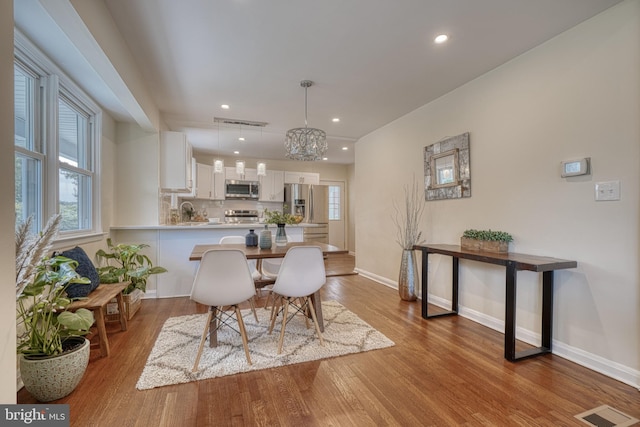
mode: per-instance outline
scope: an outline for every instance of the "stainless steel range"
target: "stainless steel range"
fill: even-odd
[[[232,224],[250,224],[259,222],[258,214],[258,210],[225,210],[225,222]]]

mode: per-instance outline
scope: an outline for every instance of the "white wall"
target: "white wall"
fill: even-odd
[[[640,385],[640,297],[638,264],[640,152],[640,1],[628,0],[425,106],[364,137],[356,145],[356,243],[358,268],[388,282],[397,282],[401,250],[395,242],[391,201],[399,198],[402,186],[410,181],[412,174],[423,179],[423,148],[445,137],[470,132],[472,198],[428,202],[422,228],[429,243],[456,243],[465,228],[499,229],[510,232],[516,239],[511,251],[578,260],[578,268],[556,273],[554,321],[554,351],[631,384]],[[504,318],[504,269],[466,261],[462,261],[460,305],[470,314],[502,322]],[[519,274],[518,324],[522,336],[539,334],[539,275],[526,272]],[[430,269],[436,283],[430,290],[436,298],[450,299],[450,261],[445,257],[435,257]],[[588,177],[560,178],[559,161],[584,157],[592,158],[593,173]],[[609,180],[621,181],[621,201],[594,202],[594,183]]]
[[[146,132],[137,125],[117,122],[116,129],[117,140],[116,145],[115,182],[115,208],[114,219],[111,225],[151,225],[158,224],[159,151],[159,134],[155,132]]]
[[[0,284],[0,316],[0,372],[15,372],[16,366],[16,333],[15,312],[16,308],[14,287],[9,284],[15,283],[15,256],[14,229],[15,216],[14,203],[14,155],[2,155],[0,159],[0,180],[3,184],[0,193],[3,207],[0,211],[0,235],[4,237],[0,246]],[[14,129],[13,116],[13,107],[14,92],[13,81],[13,2],[0,2],[0,149],[5,153],[13,153]],[[0,381],[0,404],[11,404],[16,403],[16,380],[14,375],[4,375],[5,380]]]

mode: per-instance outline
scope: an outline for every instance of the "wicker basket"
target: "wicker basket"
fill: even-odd
[[[132,293],[123,295],[124,308],[127,320],[131,320],[135,313],[140,309],[142,302],[142,296],[145,294],[139,289],[135,289]],[[107,305],[106,308],[105,321],[110,322],[115,322],[119,321],[119,314],[117,301],[114,297]]]

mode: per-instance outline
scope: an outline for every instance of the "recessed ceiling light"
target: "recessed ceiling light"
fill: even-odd
[[[338,117],[332,119],[332,121],[336,123],[339,122],[340,122],[340,118],[336,118]]]
[[[327,161],[329,159],[327,157],[323,157],[322,159],[323,161]]]
[[[234,151],[234,154],[239,154],[239,151]]]
[[[222,104],[221,107],[222,109],[226,109],[225,110],[230,108],[230,106],[226,104]]]
[[[439,44],[443,43],[447,41],[449,37],[445,34],[441,34],[436,37],[435,36],[434,42],[438,44]]]
[[[245,141],[245,138],[243,137],[239,137],[238,140],[241,141]]]
[[[348,149],[348,147],[344,146],[346,147],[342,147],[343,152],[344,151],[347,151]]]

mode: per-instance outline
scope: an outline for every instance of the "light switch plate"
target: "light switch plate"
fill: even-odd
[[[619,179],[614,181],[601,182],[595,183],[595,201],[613,201],[620,200],[620,183]]]

